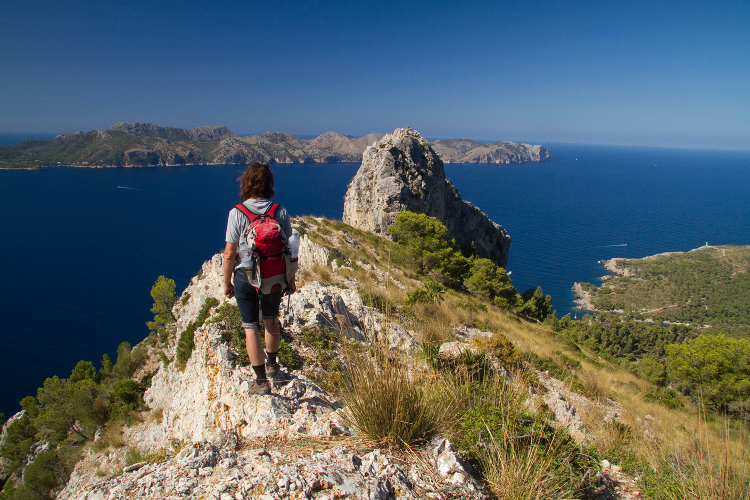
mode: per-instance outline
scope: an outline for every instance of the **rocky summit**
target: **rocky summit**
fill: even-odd
[[[428,142],[416,131],[410,128],[403,128],[383,137],[365,150],[361,166],[351,183],[345,197],[343,220],[347,224],[382,235],[386,234],[387,227],[394,224],[396,215],[405,210],[425,214],[438,219],[447,227],[449,236],[460,245],[474,243],[476,250],[481,257],[488,258],[502,267],[507,267],[511,239],[503,227],[494,222],[476,206],[462,199],[459,192],[446,177],[442,160]]]

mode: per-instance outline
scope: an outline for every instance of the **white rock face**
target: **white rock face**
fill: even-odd
[[[252,370],[234,364],[234,356],[228,344],[222,337],[224,327],[217,323],[209,323],[195,331],[195,349],[182,372],[178,371],[177,362],[163,368],[153,377],[151,387],[146,391],[145,400],[149,407],[163,410],[162,425],[170,438],[190,442],[208,442],[219,444],[234,442],[241,437],[257,437],[269,435],[285,436],[298,434],[331,435],[348,433],[332,400],[317,386],[302,375],[295,375],[291,380],[274,386],[273,394],[269,396],[248,395],[248,385],[253,379]]]
[[[235,364],[235,355],[224,336],[224,325],[209,320],[195,332],[193,353],[182,372],[174,362],[162,367],[154,376],[144,398],[149,407],[162,410],[162,429],[167,438],[184,441],[221,443],[244,438],[270,435],[333,435],[349,433],[334,402],[322,390],[303,375],[295,374],[291,380],[275,386],[272,396],[247,395],[248,385],[253,379],[252,370]],[[358,341],[381,342],[387,338],[389,347],[411,353],[416,343],[409,332],[399,325],[390,321],[378,310],[365,306],[357,291],[312,283],[307,284],[282,303],[280,314],[282,325],[287,331],[299,333],[305,325],[316,324],[333,330],[348,338]],[[176,340],[184,329],[196,319],[205,300],[213,298],[223,302],[223,254],[218,254],[204,264],[198,276],[194,277],[173,309],[177,324],[177,334],[168,349],[168,358],[175,358]],[[327,249],[311,242],[305,235],[300,250],[300,266],[328,265]]]
[[[510,238],[503,228],[469,202],[462,200],[459,192],[445,176],[443,163],[427,141],[417,132],[409,128],[395,130],[381,139],[365,150],[362,163],[345,196],[343,220],[347,224],[382,235],[386,234],[387,227],[394,224],[397,213],[406,210],[429,215],[438,219],[447,227],[449,236],[460,245],[474,243],[478,254],[503,267],[507,266],[510,243]]]

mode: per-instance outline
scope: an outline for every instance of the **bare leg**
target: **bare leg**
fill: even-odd
[[[266,358],[260,339],[260,332],[259,328],[245,328],[246,338],[246,347],[251,365],[256,366],[265,364]],[[264,319],[266,351],[271,352],[278,352],[280,343],[280,328],[279,317],[269,319]]]
[[[246,338],[246,347],[251,365],[256,366],[265,364],[265,354],[260,339],[260,332],[259,328],[245,328]]]
[[[273,353],[278,352],[280,344],[280,324],[278,316],[273,318],[263,320],[265,328],[265,338],[266,352],[270,352]]]

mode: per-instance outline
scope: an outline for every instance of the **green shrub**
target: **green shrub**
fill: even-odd
[[[66,475],[58,459],[57,453],[51,450],[42,452],[35,457],[34,461],[25,468],[23,476],[24,481],[22,486],[17,489],[14,496],[16,498],[51,498],[50,492],[57,486],[62,483]],[[32,494],[27,496],[25,490]]]
[[[646,401],[658,403],[670,409],[679,409],[684,408],[684,404],[680,398],[677,392],[672,389],[663,387],[657,387],[647,391],[644,395],[644,400]]]
[[[27,412],[27,414],[14,422],[6,428],[6,437],[5,441],[0,449],[0,456],[7,461],[5,467],[5,472],[12,473],[24,464],[28,453],[35,440],[34,438],[37,430],[32,421]]]
[[[552,312],[551,295],[544,296],[541,286],[535,289],[532,288],[525,291],[521,296],[523,300],[523,304],[518,313],[530,319],[541,321],[548,317]]]
[[[472,343],[477,349],[485,351],[497,358],[499,362],[503,367],[508,368],[516,365],[519,360],[519,356],[513,344],[505,335],[500,332],[495,332],[488,338],[479,336],[472,338]]]
[[[100,369],[98,375],[100,381],[112,375],[113,365],[112,361],[108,354],[104,353],[102,357]]]
[[[717,410],[726,410],[730,403],[746,400],[750,397],[750,339],[736,339],[722,335],[701,335],[696,338],[683,344],[673,344],[666,347],[668,357],[667,370],[669,377],[684,394],[689,395],[696,400],[700,399]]]
[[[666,373],[664,365],[658,361],[651,358],[643,358],[638,361],[637,368],[637,375],[641,378],[659,386],[663,386],[666,381]]]
[[[223,338],[230,343],[237,355],[237,364],[244,366],[249,366],[250,362],[246,347],[246,336],[244,328],[242,326],[242,320],[239,309],[236,305],[226,302],[217,309],[217,314],[214,321],[220,322],[224,324]]]
[[[72,371],[70,378],[70,381],[75,383],[76,382],[87,379],[90,380],[95,380],[96,372],[91,362],[81,360]]]
[[[426,290],[422,289],[418,289],[412,292],[408,292],[404,301],[404,306],[408,307],[415,304],[428,301],[429,300],[429,296]]]
[[[510,304],[515,301],[516,291],[505,269],[496,265],[488,259],[478,258],[473,260],[469,274],[464,283],[471,292],[485,297],[493,301],[497,297],[503,299]]]
[[[334,331],[316,324],[309,326],[302,327],[302,342],[307,345],[313,348],[319,355],[329,353],[331,352],[335,345],[338,334]]]
[[[402,262],[409,265],[413,265],[418,274],[432,276],[451,288],[460,288],[469,269],[469,260],[463,256],[453,240],[447,238],[447,229],[438,219],[422,214],[417,214],[407,211],[402,211],[396,217],[396,224],[388,227],[387,231],[397,244],[400,251],[395,257]]]
[[[220,304],[219,301],[212,297],[206,298],[196,319],[185,328],[181,335],[177,345],[177,350],[176,357],[180,371],[184,370],[185,366],[191,355],[194,348],[194,336],[197,329],[204,324],[210,313],[210,309]]]
[[[60,443],[69,438],[89,440],[93,437],[96,428],[102,425],[106,420],[106,407],[100,403],[101,387],[91,380],[83,380],[74,383],[54,376],[45,380],[43,387],[39,388],[37,392],[37,399],[39,403],[39,413],[34,422],[38,429],[37,436],[42,440],[47,440],[54,443]]]
[[[278,354],[278,358],[281,364],[290,370],[296,370],[301,368],[303,364],[302,358],[296,350],[288,343],[283,339],[281,339]]]
[[[174,323],[174,318],[172,315],[171,310],[177,300],[175,293],[175,282],[160,275],[151,290],[150,294],[154,302],[151,311],[154,315],[154,320],[146,323],[150,331],[156,333],[164,342],[168,337],[168,325]]]
[[[112,379],[117,380],[130,378],[136,370],[144,364],[147,358],[145,346],[139,345],[132,349],[130,343],[126,342],[122,342],[118,347],[118,354],[116,363],[112,366],[111,375]]]
[[[137,410],[141,408],[143,401],[143,395],[146,388],[141,384],[129,379],[125,379],[117,382],[111,387],[107,399],[110,416],[115,417],[125,418],[129,412]]]

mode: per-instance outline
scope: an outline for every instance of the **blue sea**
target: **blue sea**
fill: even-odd
[[[47,376],[68,376],[79,359],[90,360],[97,366],[104,352],[113,357],[120,342],[137,343],[147,335],[146,321],[152,318],[150,288],[161,274],[175,280],[180,293],[208,258],[223,249],[227,212],[238,200],[237,180],[242,166],[212,166],[99,169],[49,168],[38,171],[0,171],[0,209],[2,213],[0,256],[4,264],[0,279],[0,411],[9,416],[16,412],[21,398],[34,394]],[[686,251],[703,245],[750,244],[750,152],[741,152],[550,144],[552,161],[507,166],[448,163],[446,173],[464,196],[505,227],[512,239],[508,269],[519,292],[536,285],[552,296],[558,317],[572,310],[571,287],[575,281],[595,282],[604,273],[597,261],[614,257],[639,257],[667,251]],[[318,215],[340,220],[346,186],[360,165],[353,162],[321,165],[274,165],[277,198],[293,215]]]

